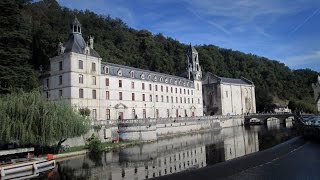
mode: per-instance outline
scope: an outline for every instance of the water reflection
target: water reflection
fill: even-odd
[[[91,154],[70,159],[58,162],[58,167],[54,170],[53,179],[108,179],[112,180],[119,179],[147,179],[155,177],[178,172],[190,169],[194,169],[203,167],[246,155],[269,147],[289,138],[291,135],[290,130],[286,129],[282,126],[275,126],[271,123],[266,126],[236,127],[213,131],[205,133],[201,133],[159,140],[153,143],[143,144],[123,149],[118,152],[109,152],[98,154]]]

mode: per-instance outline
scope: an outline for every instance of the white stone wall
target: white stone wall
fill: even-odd
[[[221,96],[221,103],[222,115],[236,115],[248,113],[255,113],[256,111],[255,93],[254,86],[248,85],[228,84],[222,84],[220,85],[221,91],[220,90]]]

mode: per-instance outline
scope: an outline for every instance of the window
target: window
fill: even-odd
[[[145,101],[145,94],[142,94],[142,101]]]
[[[62,76],[59,76],[59,85],[62,85]]]
[[[96,63],[92,63],[92,72],[95,72],[96,70]]]
[[[132,93],[132,101],[135,101],[135,95],[136,94]]]
[[[192,97],[192,99],[192,105],[194,102]]]
[[[184,97],[184,103],[186,103],[186,97]]]
[[[119,100],[122,100],[122,92],[119,92]]]
[[[161,84],[161,92],[163,92],[163,86]]]
[[[228,91],[226,91],[226,98],[228,98]]]
[[[134,78],[134,71],[131,71],[131,78]]]
[[[78,67],[79,69],[83,69],[83,62],[84,61],[80,60],[78,62]]]
[[[135,114],[135,109],[133,107],[132,112],[132,118],[135,118],[136,112]]]
[[[49,88],[49,79],[46,79],[46,87]]]
[[[83,84],[83,75],[81,74],[79,74],[79,84]]]
[[[134,89],[134,82],[131,82],[131,88]]]
[[[61,90],[59,90],[59,96],[60,98],[63,97],[63,91]]]
[[[188,94],[189,96],[189,92],[190,92],[188,88]]]
[[[173,96],[171,96],[171,103],[173,103]]]
[[[156,95],[156,102],[158,102],[158,95]]]
[[[109,86],[109,78],[106,78],[105,81],[106,86]]]
[[[190,98],[188,98],[188,104],[190,104]]]
[[[177,88],[175,88],[175,93],[177,93]]]
[[[119,86],[121,89],[122,85],[122,80],[119,80]]]
[[[156,109],[156,118],[159,118],[159,111],[160,110]]]
[[[184,89],[184,94],[186,94],[186,89]]]
[[[84,93],[83,95],[83,89],[79,89],[79,98],[83,98],[84,96],[83,97]]]
[[[173,93],[173,87],[171,87],[171,93]]]
[[[110,109],[106,109],[106,119],[109,120],[110,120]]]
[[[159,90],[158,89],[157,87],[159,86],[155,85],[155,91]]]
[[[168,86],[166,86],[166,92],[168,92]]]
[[[180,103],[182,103],[182,97],[180,97]]]
[[[166,96],[167,102],[169,102],[169,96]]]
[[[146,119],[146,109],[143,109],[143,118]]]
[[[49,92],[46,92],[46,98],[49,99]]]
[[[178,97],[176,97],[176,103],[178,103]]]
[[[92,76],[92,85],[96,85],[96,76]]]
[[[197,90],[199,90],[199,84],[197,82]]]
[[[151,92],[152,88],[152,85],[150,83],[149,85],[149,89]]]
[[[93,109],[92,112],[92,117],[95,121],[97,118],[97,114],[96,109]]]
[[[96,99],[96,90],[92,90],[92,98],[95,99]]]
[[[152,95],[149,96],[150,102],[152,102]]]
[[[60,71],[63,70],[63,62],[61,60],[59,63],[59,69]]]
[[[109,67],[105,67],[105,74],[109,74]]]
[[[106,99],[109,100],[110,98],[110,96],[109,91],[106,91]]]
[[[200,98],[198,98],[198,104],[200,104]]]
[[[164,99],[162,94],[161,97],[161,102],[164,102]]]
[[[168,108],[167,111],[167,117],[170,117],[170,112]]]
[[[193,90],[191,90],[191,95],[193,95]]]
[[[182,94],[182,89],[180,87],[180,94]]]

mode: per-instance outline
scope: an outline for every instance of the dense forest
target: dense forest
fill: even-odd
[[[187,45],[169,37],[165,37],[161,34],[153,34],[147,30],[137,30],[129,27],[120,19],[116,19],[103,15],[98,15],[88,10],[84,11],[74,10],[62,7],[54,0],[47,0],[36,2],[28,0],[1,0],[0,5],[0,28],[1,32],[0,39],[0,94],[8,93],[17,87],[28,91],[38,86],[37,77],[40,67],[48,69],[49,60],[55,53],[59,42],[65,42],[68,36],[69,25],[76,15],[82,25],[82,33],[84,37],[93,35],[95,39],[95,49],[105,61],[171,74],[178,75],[185,71],[184,56]],[[318,73],[309,69],[292,70],[282,63],[252,54],[247,54],[229,49],[225,49],[212,45],[199,45],[195,47],[199,53],[199,57],[204,73],[209,71],[221,76],[235,78],[243,76],[253,81],[256,87],[257,111],[270,111],[274,103],[290,103],[291,108],[308,112],[315,112],[315,108],[311,83],[315,82]]]

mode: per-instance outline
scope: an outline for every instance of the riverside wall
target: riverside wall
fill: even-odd
[[[240,126],[244,124],[244,116],[204,116],[202,117],[188,117],[170,118],[148,119],[130,119],[119,121],[97,121],[92,124],[92,129],[87,133],[79,137],[67,139],[63,144],[71,147],[85,145],[87,139],[91,137],[93,134],[104,142],[108,142],[119,139],[123,141],[129,140],[132,141],[145,141],[145,142],[158,140],[159,138],[163,138],[169,136],[173,136],[191,133],[206,130],[219,129],[223,128],[236,126]]]

